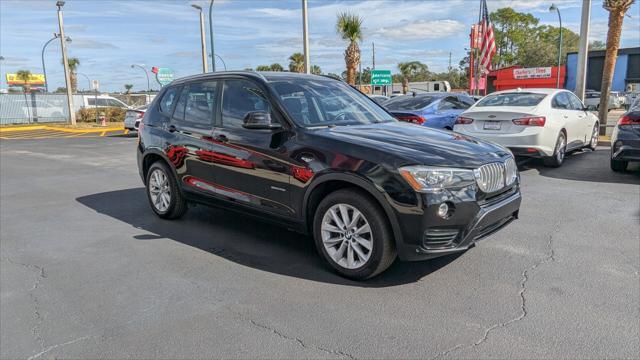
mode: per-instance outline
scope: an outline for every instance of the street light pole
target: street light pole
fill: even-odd
[[[137,67],[142,69],[145,73],[147,81],[147,92],[146,101],[147,105],[149,102],[150,84],[148,72],[144,64],[133,64],[132,63],[131,68],[133,68]]]
[[[69,67],[67,56],[66,42],[65,40],[63,20],[62,11],[65,1],[60,0],[55,3],[58,8],[57,13],[59,25],[59,36],[61,40],[62,58],[64,68],[68,110],[71,125],[76,126],[76,119],[73,102],[73,96],[71,86]]]
[[[583,0],[582,9],[579,46],[578,55],[578,62],[576,78],[576,85],[575,94],[584,102],[586,83],[586,76],[588,52],[589,25],[591,4],[591,0]]]
[[[4,56],[0,56],[0,73],[0,74],[3,72],[1,71],[2,67],[1,66],[1,62],[5,60]],[[1,75],[0,75],[0,90],[1,88],[2,83],[2,79]]]
[[[302,0],[302,4],[303,26],[303,35],[304,61],[304,69],[306,74],[309,74],[311,69],[310,62],[309,48],[308,29],[308,17],[307,4],[307,0]]]
[[[212,72],[215,72],[216,70],[215,60],[214,55],[215,55],[214,48],[213,25],[212,16],[212,12],[214,1],[215,0],[210,0],[209,13],[209,25],[210,43],[212,63]],[[224,65],[225,69],[226,71],[226,65]]]
[[[222,57],[217,54],[210,54],[213,60],[213,56],[218,57],[216,58],[220,59],[223,64],[225,72],[227,69],[226,64]],[[215,71],[214,69],[213,71]]]
[[[44,74],[45,82],[45,90],[48,94],[49,91],[48,88],[48,81],[46,73],[46,69],[44,57],[45,50],[49,43],[58,38],[59,38],[59,34],[58,33],[54,33],[54,37],[45,43],[43,47],[41,56],[42,60],[43,76]],[[65,42],[71,43],[72,42],[71,38],[67,36],[65,40],[67,41]]]
[[[201,40],[202,59],[202,63],[203,73],[207,73],[208,72],[207,65],[207,55],[205,38],[204,17],[202,10],[203,9],[199,5],[193,4],[191,6],[199,11],[200,22]]]
[[[556,88],[560,88],[560,69],[561,63],[562,41],[562,21],[560,12],[558,7],[554,4],[552,4],[549,9],[550,12],[556,11],[558,15],[559,21],[559,34],[558,55],[557,77],[556,82]]]

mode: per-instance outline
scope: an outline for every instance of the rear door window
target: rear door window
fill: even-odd
[[[217,81],[207,81],[194,83],[184,86],[174,112],[173,121],[175,123],[207,129],[211,129],[214,124],[217,100]]]
[[[568,96],[566,92],[562,92],[555,95],[552,101],[552,107],[558,109],[564,109],[571,110],[572,108],[571,103]]]
[[[443,99],[442,99],[439,105],[439,110],[463,110],[469,108],[469,105],[466,104],[458,100],[457,98],[453,97],[447,97]]]

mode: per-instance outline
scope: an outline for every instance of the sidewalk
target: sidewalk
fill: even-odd
[[[33,139],[56,138],[81,137],[97,137],[117,135],[126,135],[129,131],[123,128],[122,123],[111,123],[109,126],[103,127],[92,125],[83,124],[74,127],[66,125],[32,125],[4,126],[0,127],[0,139]]]
[[[606,127],[607,125],[606,131],[606,135],[599,136],[598,145],[603,146],[611,146],[611,135],[615,126],[622,115],[627,110],[621,109],[615,109],[608,112]]]

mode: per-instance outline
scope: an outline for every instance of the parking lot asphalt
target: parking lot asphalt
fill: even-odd
[[[572,154],[561,169],[548,169],[534,161],[521,164],[523,200],[519,219],[465,253],[424,262],[396,263],[384,274],[362,284],[340,278],[321,264],[310,238],[251,219],[202,206],[191,208],[183,219],[169,222],[155,217],[149,208],[135,162],[135,138],[109,137],[0,141],[0,358],[439,358],[636,358],[640,352],[640,171],[636,165],[626,175],[610,172],[607,148]]]

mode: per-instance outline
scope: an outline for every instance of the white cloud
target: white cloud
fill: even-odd
[[[437,39],[459,34],[461,32],[466,30],[466,25],[459,21],[453,20],[435,20],[431,21],[427,20],[416,20],[405,25],[382,28],[373,33],[385,37],[396,39],[412,40],[427,39]]]

